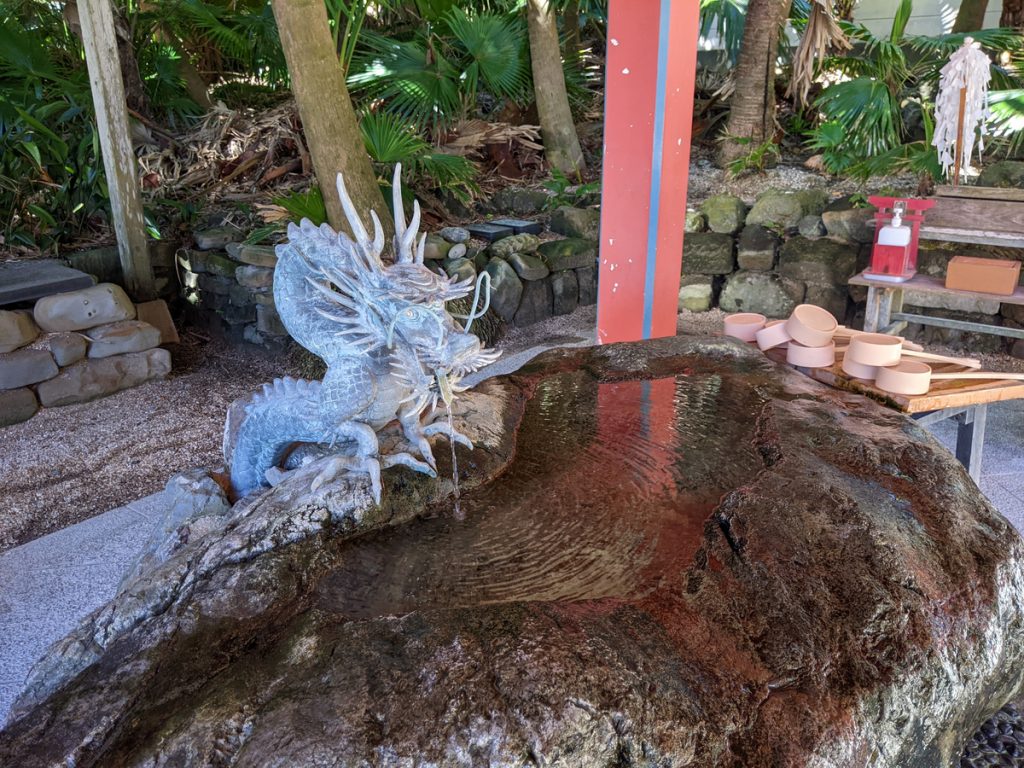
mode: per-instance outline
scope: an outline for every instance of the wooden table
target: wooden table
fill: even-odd
[[[866,286],[868,290],[864,331],[897,334],[910,322],[946,328],[992,334],[1014,338],[1024,339],[1024,329],[1020,329],[903,312],[904,291],[909,290],[924,293],[965,296],[997,301],[1002,304],[1024,305],[1024,287],[1020,287],[1010,296],[947,289],[942,280],[918,274],[903,284],[869,278],[862,273],[853,277],[848,281],[850,285]]]
[[[976,482],[980,481],[988,405],[997,402],[1024,398],[1024,381],[939,380],[933,383],[927,394],[914,396],[895,395],[877,388],[872,382],[854,378],[845,373],[839,363],[829,368],[819,369],[796,368],[801,372],[815,380],[833,387],[867,396],[908,415],[923,426],[953,418],[958,424],[955,454]],[[967,368],[953,365],[934,365],[934,372],[964,372]],[[781,350],[769,350],[768,356],[778,362],[785,362],[785,352]]]

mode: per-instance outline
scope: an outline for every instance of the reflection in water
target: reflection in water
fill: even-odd
[[[353,619],[406,613],[418,609],[470,606],[513,601],[574,601],[607,597],[638,599],[686,568],[700,542],[705,519],[722,494],[752,475],[762,465],[751,443],[754,415],[761,404],[749,388],[726,393],[718,376],[682,376],[643,381],[599,383],[583,371],[545,378],[528,405],[520,431],[515,459],[503,477],[461,498],[462,521],[448,518],[422,520],[345,543],[341,565],[320,586],[319,607]],[[726,454],[731,464],[719,465]],[[738,453],[734,445],[749,446]]]

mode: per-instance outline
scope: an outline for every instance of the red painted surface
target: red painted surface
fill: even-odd
[[[699,16],[697,0],[610,0],[607,59],[598,322],[598,341],[604,343],[672,335],[676,332],[677,302],[684,230]],[[660,128],[662,139],[656,148],[659,65],[664,64],[664,97]],[[662,3],[670,9],[662,40]],[[652,207],[658,212],[652,229]],[[667,48],[659,61],[660,46]],[[646,311],[649,327],[643,326]]]
[[[866,274],[898,276],[908,280],[916,274],[920,229],[924,221],[926,211],[935,206],[935,200],[870,196],[868,201],[877,208],[875,214],[875,234],[871,262]],[[892,221],[894,207],[898,201],[906,204],[906,210],[902,217],[904,223],[910,226],[912,231],[910,244],[907,249],[879,245],[878,240],[881,229]]]

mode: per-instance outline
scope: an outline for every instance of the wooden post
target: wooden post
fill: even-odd
[[[111,207],[112,216],[126,287],[134,299],[153,299],[156,293],[146,240],[144,217],[138,183],[136,160],[130,135],[126,100],[119,61],[116,34],[110,0],[79,0],[78,5],[84,46]]]
[[[960,88],[959,99],[959,107],[955,153],[954,176],[952,182],[953,187],[959,185],[963,162],[964,125],[966,106],[966,87]]]

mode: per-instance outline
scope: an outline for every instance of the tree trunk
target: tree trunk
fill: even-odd
[[[358,125],[354,110],[334,48],[323,0],[271,0],[291,81],[291,89],[296,99],[315,173],[324,197],[329,221],[334,228],[351,234],[335,188],[337,173],[342,172],[350,198],[369,229],[369,209],[376,210],[388,236],[393,235],[393,220],[382,195]]]
[[[578,56],[581,43],[581,36],[578,0],[567,0],[562,16],[565,45],[565,54],[567,59],[575,60]]]
[[[1024,0],[1003,0],[1000,22],[1000,27],[1009,27],[1017,29],[1024,28]]]
[[[791,0],[750,0],[747,9],[743,38],[735,72],[735,89],[731,102],[726,134],[721,143],[718,157],[720,165],[725,165],[747,154],[774,136],[776,124],[775,115],[775,68],[780,30],[789,10]]]
[[[539,114],[546,157],[549,164],[567,175],[576,175],[585,171],[585,163],[570,109],[562,66],[556,21],[550,0],[527,0],[528,29],[535,96]]]
[[[962,0],[952,32],[959,33],[977,31],[983,28],[984,24],[984,18],[987,10],[988,0]]]

